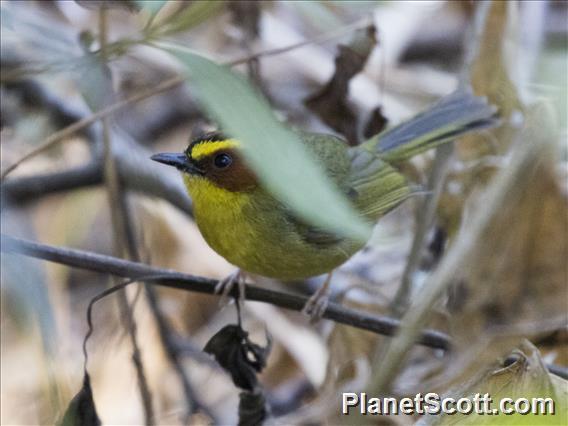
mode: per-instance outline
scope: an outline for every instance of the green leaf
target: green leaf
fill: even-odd
[[[162,47],[183,62],[192,85],[198,89],[198,99],[206,110],[233,136],[242,142],[247,160],[269,190],[278,198],[293,209],[302,219],[336,233],[363,241],[368,239],[371,229],[370,225],[363,220],[343,195],[336,191],[326,176],[322,168],[307,150],[294,132],[284,127],[275,117],[268,104],[246,81],[229,70],[195,53],[174,51],[170,45]]]

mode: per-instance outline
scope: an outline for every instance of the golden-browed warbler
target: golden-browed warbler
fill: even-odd
[[[195,220],[206,241],[215,251],[245,272],[283,280],[300,279],[329,272],[346,261],[363,246],[362,242],[328,232],[299,219],[291,209],[269,193],[245,161],[239,141],[218,133],[209,133],[191,142],[183,153],[165,153],[154,155],[153,160],[175,167],[182,172],[184,182],[193,201]],[[302,132],[298,133],[305,146],[322,165],[329,178],[348,198],[357,211],[367,220],[375,221],[411,196],[416,190],[398,168],[401,163],[418,154],[472,131],[494,126],[497,122],[495,109],[483,99],[468,92],[460,91],[443,98],[428,110],[403,123],[385,131],[359,146],[350,147],[340,138],[330,135]],[[231,284],[241,276],[236,274],[223,281],[222,285]]]

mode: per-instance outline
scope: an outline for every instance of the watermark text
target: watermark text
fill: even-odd
[[[396,398],[388,397],[381,398],[377,397],[369,397],[366,393],[342,393],[342,414],[348,415],[352,410],[356,410],[361,414],[394,415],[398,414],[417,415],[430,414],[434,415],[443,414],[477,414],[481,415],[514,414],[524,414],[551,415],[555,413],[555,401],[551,398],[504,398],[494,401],[488,393],[482,394],[477,393],[469,397],[456,398],[446,397],[442,398],[436,393],[417,394],[413,397]]]

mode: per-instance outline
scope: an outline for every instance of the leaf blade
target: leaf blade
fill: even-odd
[[[227,69],[197,54],[185,51],[181,52],[169,48],[165,48],[185,65],[188,77],[199,89],[198,97],[205,109],[233,135],[242,141],[245,149],[245,154],[250,165],[258,174],[263,182],[274,195],[290,207],[301,217],[312,224],[321,226],[340,235],[346,236],[365,242],[370,234],[370,225],[363,220],[345,198],[332,187],[321,167],[305,148],[297,135],[280,124],[274,116],[267,102],[255,93],[253,89],[242,79]],[[267,163],[267,159],[275,159]]]

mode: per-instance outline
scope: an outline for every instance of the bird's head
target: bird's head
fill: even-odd
[[[219,188],[234,192],[243,192],[252,190],[258,186],[258,182],[256,176],[247,166],[244,161],[240,142],[234,139],[226,137],[222,133],[215,132],[206,134],[192,141],[183,153],[162,153],[151,156],[152,160],[175,167],[182,172],[189,189],[194,186],[207,182],[212,184]]]

